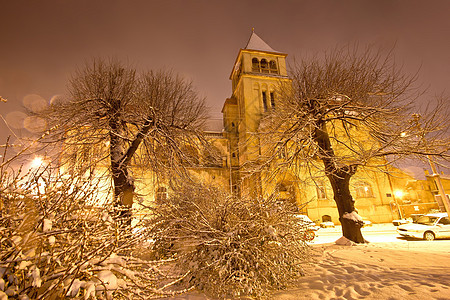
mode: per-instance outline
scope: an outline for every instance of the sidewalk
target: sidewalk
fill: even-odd
[[[397,230],[397,226],[395,226],[391,223],[382,223],[378,224],[372,224],[372,226],[363,227],[362,230],[364,232],[371,232],[375,231],[386,232],[394,232]],[[318,232],[321,233],[330,233],[334,232],[338,233],[342,232],[342,230],[341,225],[337,225],[333,228],[320,228]]]

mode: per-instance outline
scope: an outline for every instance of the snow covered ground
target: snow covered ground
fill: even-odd
[[[269,298],[282,300],[305,299],[376,299],[380,300],[409,299],[450,299],[450,240],[437,240],[432,242],[421,241],[413,242],[404,242],[372,243],[364,245],[348,246],[340,246],[333,244],[318,244],[311,246],[315,251],[315,264],[307,268],[307,276],[300,279],[294,287],[284,291],[275,293]]]
[[[331,235],[325,232],[339,232],[336,230],[322,231],[322,240],[318,239],[311,245],[313,252],[313,263],[305,269],[307,275],[285,290],[267,294],[268,299],[286,300],[303,299],[375,299],[379,300],[410,299],[450,299],[450,239],[431,241],[396,239],[394,230],[386,224],[386,234],[376,234],[382,226],[364,229],[366,231],[373,231],[372,243],[353,246],[342,246],[329,242],[321,243],[325,240],[329,240]],[[172,299],[196,300],[205,299],[213,299],[194,292],[188,295],[180,296]]]

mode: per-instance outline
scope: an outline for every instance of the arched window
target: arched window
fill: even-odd
[[[331,216],[327,215],[323,215],[322,218],[322,222],[331,222],[332,220]]]
[[[269,63],[270,73],[278,73],[277,65],[275,61],[273,60],[272,59]]]
[[[317,199],[327,199],[326,188],[326,187],[323,181],[320,181],[316,182],[316,187]]]
[[[262,93],[263,107],[265,113],[268,109],[267,94],[264,90]]]
[[[273,108],[275,108],[275,99],[274,92],[270,92],[270,96],[271,106]]]
[[[266,59],[261,59],[260,66],[261,68],[261,72],[265,73],[269,73],[269,68],[268,63]]]
[[[258,59],[257,58],[253,58],[252,61],[252,72],[258,72],[259,74],[260,70],[260,64]]]
[[[357,183],[356,182],[355,187],[356,197],[361,198],[372,198],[374,197],[372,187],[369,182],[362,181]]]
[[[156,191],[156,195],[155,200],[157,204],[161,204],[164,203],[167,199],[167,188],[165,187],[158,187]]]

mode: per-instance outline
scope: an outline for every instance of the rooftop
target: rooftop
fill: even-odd
[[[252,30],[252,33],[248,42],[245,48],[245,49],[250,50],[255,50],[267,52],[280,52],[278,51],[277,51],[272,48],[265,42]]]

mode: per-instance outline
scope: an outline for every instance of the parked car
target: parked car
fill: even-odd
[[[410,217],[411,218],[413,223],[415,223],[418,219],[424,215],[425,214],[411,214]],[[430,213],[432,213],[431,211]],[[438,213],[437,211],[436,213]]]
[[[335,226],[335,224],[333,222],[329,221],[324,221],[326,222],[322,222],[318,225],[322,228],[334,228]]]
[[[427,214],[420,217],[413,223],[401,225],[397,228],[397,232],[402,236],[407,237],[422,238],[426,240],[431,241],[437,238],[450,238],[450,220],[447,213],[438,213],[434,214]]]
[[[298,214],[300,215],[295,215],[298,219],[302,226],[304,226],[305,230],[304,229],[305,236],[304,236],[306,241],[312,241],[315,237],[316,236],[315,231],[319,230],[321,228],[315,224],[308,216]]]
[[[410,220],[406,219],[400,219],[396,220],[393,220],[392,222],[394,226],[397,226],[410,223]]]

